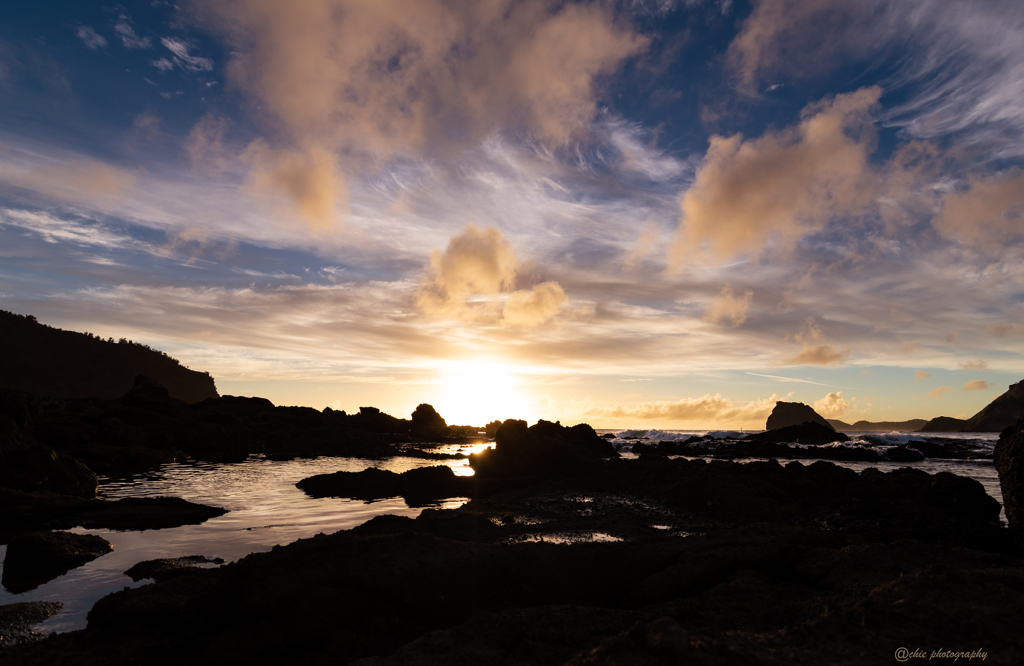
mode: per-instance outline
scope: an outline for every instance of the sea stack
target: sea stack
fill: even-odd
[[[813,408],[805,404],[796,402],[792,403],[779,401],[775,406],[766,423],[765,430],[771,430],[798,425],[808,422],[817,423],[826,427],[830,430],[836,430],[828,421],[815,412]]]

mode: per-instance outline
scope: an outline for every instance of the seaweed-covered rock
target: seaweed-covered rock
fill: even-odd
[[[8,604],[0,606],[0,647],[12,646],[42,640],[44,635],[38,632],[32,631],[32,625],[42,622],[60,611],[64,604],[60,602],[41,601]]]
[[[410,506],[421,506],[444,498],[470,496],[474,493],[475,481],[472,477],[458,477],[448,466],[435,466],[409,470],[400,474],[385,470],[370,468],[357,472],[340,471],[330,474],[315,475],[299,481],[296,486],[312,497],[346,497],[355,499],[370,500],[402,496]]]
[[[148,578],[160,581],[198,570],[201,563],[224,564],[223,558],[210,558],[199,555],[194,555],[177,558],[163,558],[139,562],[124,572],[129,577],[136,582]]]
[[[113,550],[113,545],[98,536],[59,532],[28,533],[15,538],[8,544],[3,569],[3,586],[11,592],[18,594],[32,589]]]
[[[807,418],[806,421],[795,424],[770,428],[764,432],[749,435],[744,439],[780,443],[792,443],[817,445],[851,441],[848,436],[833,429],[831,425],[821,423]],[[777,403],[781,404],[801,404],[799,403]]]
[[[995,464],[999,477],[1003,500],[1003,505],[1011,531],[1015,534],[1019,542],[1024,546],[1024,421],[1003,431],[994,451]]]

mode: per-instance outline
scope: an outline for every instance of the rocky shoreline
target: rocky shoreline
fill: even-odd
[[[369,666],[428,664],[852,664],[892,662],[897,649],[986,651],[986,663],[1015,664],[1024,660],[1019,618],[1024,612],[1024,571],[1016,507],[1007,507],[1011,528],[999,523],[999,506],[976,481],[945,473],[931,474],[908,468],[858,473],[823,461],[814,464],[673,459],[655,454],[628,460],[615,458],[589,428],[507,422],[499,430],[495,449],[473,457],[472,501],[455,510],[425,510],[415,519],[382,515],[354,529],[306,539],[211,570],[172,565],[173,575],[157,583],[108,595],[90,611],[88,629],[1,651],[0,658],[10,664],[209,663],[351,663]],[[1006,493],[1024,438],[1020,429],[1005,434],[998,448]],[[417,491],[445,495],[448,479],[427,471]],[[396,479],[380,477],[357,487],[364,494],[377,483],[394,484]]]

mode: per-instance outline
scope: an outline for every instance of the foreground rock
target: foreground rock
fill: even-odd
[[[0,606],[0,647],[12,646],[40,640],[44,638],[43,634],[33,631],[31,626],[44,621],[61,610],[64,605],[60,602],[35,601],[10,604]]]
[[[343,471],[309,477],[296,483],[297,487],[313,497],[342,497],[364,500],[372,500],[402,496],[410,507],[421,506],[446,498],[471,496],[474,492],[476,484],[474,478],[456,476],[451,468],[446,466],[436,466],[409,470],[400,474],[385,470],[371,468],[358,472],[347,472]]]
[[[998,521],[999,505],[973,480],[912,470],[856,472],[827,463],[803,464],[708,462],[645,456],[638,460],[611,460],[562,477],[537,476],[533,485],[475,500],[453,511],[425,510],[415,519],[382,516],[356,529],[304,540],[215,569],[204,569],[105,597],[90,611],[88,628],[0,654],[8,664],[99,663],[347,663],[363,658],[362,666],[425,664],[555,664],[642,663],[771,664],[809,663],[854,664],[891,662],[895,649],[912,640],[914,645],[988,651],[987,663],[1012,664],[1024,659],[1018,624],[1024,610],[1024,567]],[[557,535],[592,533],[594,540],[560,546]]]
[[[597,436],[593,428],[586,424],[567,427],[540,419],[534,426],[527,427],[526,421],[509,419],[505,421],[497,431],[495,438],[495,447],[470,456],[470,465],[478,475],[485,478],[523,476],[557,477],[569,475],[600,466],[603,459],[616,458],[620,455],[608,441]]]
[[[39,532],[22,535],[14,539],[8,544],[3,566],[2,584],[11,593],[18,594],[31,590],[69,571],[112,551],[114,546],[98,536],[59,532]]]
[[[225,514],[226,509],[193,503],[179,498],[162,497],[150,498],[127,498],[115,501],[91,500],[45,492],[27,493],[0,488],[0,543],[5,543],[19,533],[48,528],[66,529],[78,526],[127,530],[161,529],[190,524],[199,524],[210,518]]]
[[[793,426],[797,426],[806,422],[814,422],[834,431],[833,427],[822,417],[806,404],[784,402],[780,401],[776,404],[767,420],[765,430],[773,430]]]
[[[140,562],[123,572],[135,582],[148,578],[161,581],[201,569],[199,565],[209,563],[222,565],[225,561],[221,558],[209,558],[205,556],[196,555],[176,558],[164,558]]]
[[[1006,429],[1001,435],[994,452],[995,465],[998,472],[1003,499],[1003,504],[1010,528],[1020,543],[1024,546],[1024,421],[1011,428]]]

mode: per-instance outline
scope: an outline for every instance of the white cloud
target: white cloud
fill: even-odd
[[[212,59],[191,55],[189,51],[191,47],[186,41],[172,37],[165,37],[160,39],[161,43],[172,53],[174,62],[183,70],[192,72],[211,71],[214,65]]]
[[[89,49],[94,50],[104,48],[107,44],[107,40],[95,31],[92,27],[82,25],[77,28],[77,35]]]
[[[134,28],[129,24],[130,19],[125,15],[121,14],[114,26],[115,31],[118,33],[125,48],[132,49],[147,49],[151,47],[151,41],[149,37],[141,37],[135,33]]]

